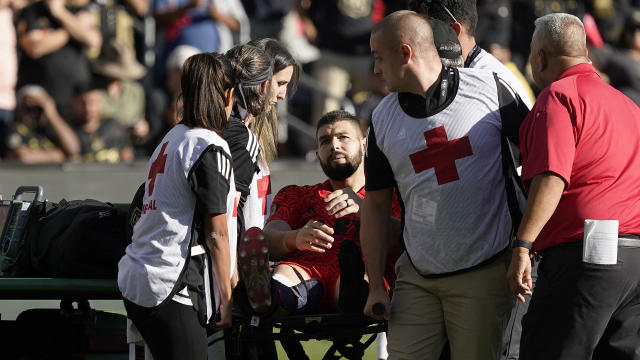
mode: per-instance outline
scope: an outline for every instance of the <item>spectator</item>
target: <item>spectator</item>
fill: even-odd
[[[356,93],[360,91],[369,89],[369,74],[370,62],[368,38],[373,24],[372,17],[373,1],[347,0],[304,1],[296,0],[300,11],[306,35],[310,42],[315,44],[320,51],[320,58],[313,64],[313,77],[318,82],[319,91],[313,92],[312,119],[316,122],[325,112],[342,108],[341,102],[348,92]]]
[[[4,55],[0,57],[0,139],[4,139],[9,125],[13,119],[13,112],[16,104],[15,93],[15,85],[17,78],[17,65],[16,42],[15,28],[13,18],[14,14],[12,0],[0,0],[0,53]],[[0,157],[4,157],[6,150],[3,143],[0,147]]]
[[[248,17],[240,0],[214,0],[211,10],[212,16],[216,22],[218,31],[220,38],[220,46],[218,52],[224,53],[236,45],[247,43],[250,39],[250,25]]]
[[[146,74],[146,68],[136,61],[133,47],[112,39],[105,47],[100,56],[93,64],[93,71],[106,79],[106,89],[101,90],[102,102],[101,118],[114,118],[129,133],[132,143],[137,147],[141,147],[149,143],[150,127],[145,118],[145,99],[144,88],[136,81]]]
[[[78,139],[73,131],[61,117],[58,113],[53,100],[42,87],[35,85],[27,85],[18,90],[16,115],[7,137],[7,142],[6,146],[8,150],[7,158],[26,163],[57,163],[69,160],[77,160],[80,152],[80,145]]]
[[[20,47],[24,53],[19,64],[18,73],[18,87],[28,84],[36,84],[42,86],[53,98],[61,115],[67,120],[71,114],[71,106],[74,88],[80,84],[88,81],[90,74],[88,61],[85,55],[85,49],[100,49],[102,40],[99,30],[95,25],[94,18],[86,9],[89,0],[69,0],[66,4],[64,0],[46,0],[34,2],[28,6],[19,14],[17,22],[17,31]]]
[[[162,31],[163,36],[160,42],[160,54],[158,64],[162,70],[166,64],[167,57],[177,46],[184,45],[189,45],[197,48],[202,52],[217,52],[220,48],[220,39],[215,20],[213,18],[218,12],[213,0],[158,0],[154,2],[154,15],[158,29]],[[164,79],[164,74],[162,74],[162,79]]]
[[[426,15],[430,18],[434,18],[445,22],[451,25],[458,37],[462,50],[465,67],[479,69],[486,69],[496,73],[506,82],[525,103],[529,109],[532,104],[527,92],[517,78],[506,67],[490,54],[477,45],[475,37],[476,27],[478,20],[478,16],[475,4],[475,0],[436,0],[432,2],[426,2],[419,0],[410,0],[409,5],[409,9]]]
[[[76,94],[73,106],[73,118],[74,130],[80,142],[82,159],[89,162],[104,162],[108,163],[129,162],[133,160],[133,151],[127,134],[116,120],[111,118],[102,119],[101,116],[103,106],[102,101],[102,95],[98,86],[93,82],[88,84],[84,84],[76,88]]]
[[[640,355],[640,318],[637,313],[640,305],[640,210],[637,203],[640,192],[640,110],[632,101],[600,79],[588,60],[583,23],[576,17],[566,14],[550,14],[537,19],[532,39],[530,60],[534,79],[542,90],[534,107],[520,128],[523,161],[522,178],[528,190],[528,204],[514,244],[508,278],[512,292],[522,301],[524,295],[533,293],[529,309],[523,320],[520,359],[633,359]],[[610,219],[618,222],[611,231],[606,253],[616,254],[606,261],[593,261],[588,241],[601,230],[598,226],[588,231],[592,221],[587,219]],[[531,281],[531,255],[535,252],[542,255],[537,282],[533,290]]]
[[[278,38],[283,29],[284,23],[284,19],[294,8],[292,0],[242,0],[243,5],[251,22],[251,38]]]
[[[180,80],[182,72],[182,66],[187,58],[200,52],[197,48],[187,45],[180,45],[173,50],[167,59],[166,68],[166,74],[167,74],[165,86],[167,91],[166,92],[158,88],[153,88],[152,95],[155,99],[155,103],[159,104],[158,108],[150,109],[154,113],[160,113],[154,117],[162,119],[158,123],[158,128],[153,133],[154,139],[150,142],[156,146],[167,132],[181,120],[180,109],[182,105],[180,100],[181,88]]]
[[[116,40],[134,49],[137,48],[135,32],[138,31],[135,27],[141,27],[142,21],[139,20],[149,12],[149,0],[96,0],[91,2],[88,9],[97,20],[96,24],[100,31],[103,41],[103,47],[106,47],[112,41]],[[94,58],[100,54],[104,49],[98,49],[90,54],[90,58]]]
[[[625,24],[624,29],[619,42],[621,48],[610,51],[605,59],[598,57],[600,61],[600,69],[608,75],[611,85],[618,89],[633,100],[640,106],[640,9],[636,9],[629,14]]]
[[[438,359],[448,337],[453,359],[497,359],[500,354],[503,334],[513,303],[503,274],[508,262],[509,237],[512,226],[505,188],[505,177],[502,167],[501,127],[517,129],[528,110],[493,73],[468,69],[444,68],[438,55],[428,21],[412,11],[399,11],[388,16],[374,27],[370,41],[376,72],[393,92],[383,99],[374,112],[368,135],[365,162],[366,194],[362,209],[361,240],[370,286],[365,313],[373,317],[389,319],[388,346],[390,358]],[[391,305],[383,285],[383,269],[389,231],[389,220],[395,186],[405,205],[403,239],[406,250],[396,262],[397,278]],[[373,314],[372,307],[378,303],[384,304],[384,316]]]

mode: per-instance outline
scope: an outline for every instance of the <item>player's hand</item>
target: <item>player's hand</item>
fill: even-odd
[[[513,248],[511,262],[507,274],[507,281],[512,292],[523,304],[525,301],[524,295],[532,295],[531,261],[528,249],[519,247]]]
[[[220,316],[221,314],[220,320],[214,323],[214,327],[217,331],[231,326],[232,322],[232,299],[226,301],[221,301],[220,306]]]
[[[363,200],[363,199],[358,196],[352,188],[345,188],[343,189],[337,190],[327,195],[324,200],[326,204],[325,207],[329,215],[333,215],[337,218],[345,217],[346,215],[355,214],[360,217],[360,210]]]
[[[334,239],[332,236],[334,232],[333,228],[315,220],[311,220],[305,224],[302,228],[299,229],[296,235],[296,247],[298,250],[309,251],[313,251],[323,253],[328,249],[330,249],[333,245]]]
[[[390,314],[390,300],[387,292],[383,289],[376,291],[370,289],[368,297],[364,309],[364,314],[375,319],[382,320],[389,320]],[[384,306],[384,310],[383,314],[374,314],[373,307],[377,304],[381,304]]]

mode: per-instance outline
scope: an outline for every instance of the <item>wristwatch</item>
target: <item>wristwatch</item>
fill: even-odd
[[[531,242],[524,241],[517,238],[517,236],[513,236],[511,240],[511,248],[520,247],[526,248],[530,252],[532,252],[533,247],[533,243]]]

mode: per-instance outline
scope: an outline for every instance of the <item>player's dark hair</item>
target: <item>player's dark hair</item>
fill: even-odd
[[[360,127],[360,121],[357,117],[350,113],[346,111],[342,110],[335,110],[327,113],[320,118],[317,124],[316,131],[316,136],[317,138],[318,131],[321,127],[335,123],[339,121],[347,121],[351,122],[361,136],[363,136],[362,131]]]
[[[279,41],[269,38],[258,38],[247,43],[264,51],[271,59],[273,63],[273,75],[291,66],[293,67],[293,73],[291,78],[287,87],[287,96],[291,96],[297,89],[300,73],[300,66],[286,48],[281,45]],[[248,125],[252,132],[257,136],[262,150],[261,154],[264,160],[269,163],[276,157],[277,153],[278,126],[277,121],[277,113],[272,106],[267,112],[259,116]]]
[[[236,46],[228,51],[226,55],[231,62],[232,68],[232,75],[237,84],[235,94],[236,103],[242,106],[247,112],[255,117],[260,115],[267,111],[269,107],[268,101],[269,97],[268,92],[270,87],[267,87],[267,94],[263,93],[263,85],[266,81],[270,81],[272,77],[272,60],[266,55],[264,51],[254,46],[245,44]]]
[[[190,128],[199,127],[208,129],[222,135],[227,125],[228,118],[225,109],[225,92],[232,88],[234,84],[230,75],[230,62],[222,55],[214,53],[201,53],[189,57],[183,65],[181,77],[182,103],[182,123]]]
[[[476,28],[478,19],[476,4],[476,0],[409,0],[408,9],[426,15],[430,18],[438,19],[452,25],[454,21],[444,8],[448,9],[456,20],[461,24],[465,26],[468,34],[475,37]]]

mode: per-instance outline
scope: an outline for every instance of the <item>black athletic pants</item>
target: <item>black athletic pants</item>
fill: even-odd
[[[640,359],[640,248],[618,247],[618,262],[614,265],[602,265],[582,263],[582,242],[559,245],[544,251],[538,270],[538,278],[527,314],[523,317],[523,327],[519,360],[587,359],[617,360]]]
[[[148,345],[155,360],[207,360],[207,338],[206,329],[199,323],[195,309],[191,306],[184,305],[171,300],[166,301],[158,307],[150,308],[141,307],[123,298],[127,314],[137,328]]]

